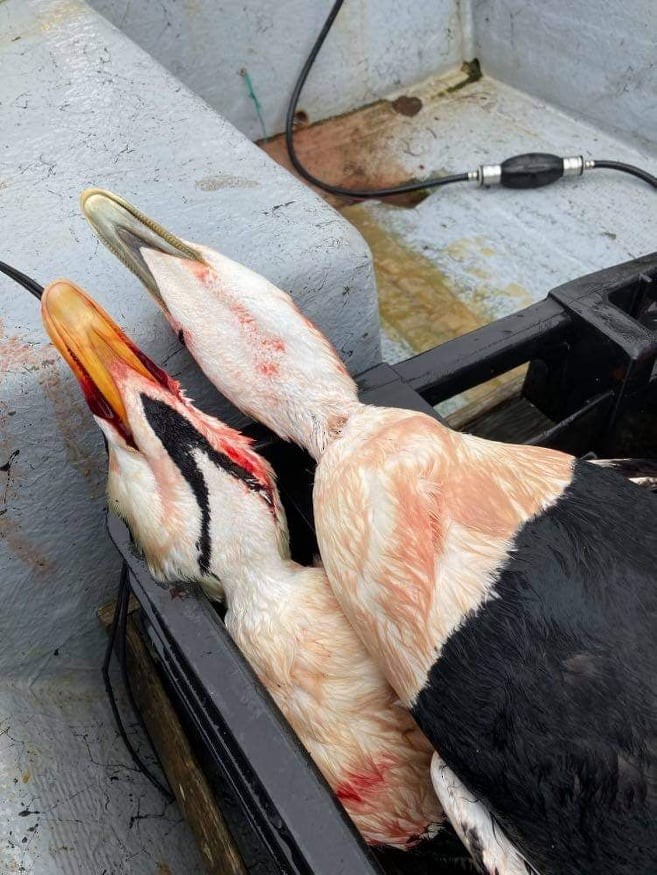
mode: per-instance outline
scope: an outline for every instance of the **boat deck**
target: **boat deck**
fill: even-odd
[[[405,206],[375,201],[350,203],[327,197],[362,232],[374,255],[383,332],[383,356],[391,364],[540,300],[553,286],[652,251],[657,247],[657,192],[641,181],[614,171],[598,169],[539,190],[517,191],[497,187],[488,191],[466,183],[439,188],[418,203],[407,197]],[[468,66],[446,77],[434,78],[355,112],[297,130],[298,153],[313,173],[336,184],[376,187],[433,175],[474,169],[481,163],[497,163],[517,153],[542,152],[626,161],[656,171],[657,155],[639,151],[550,104],[489,77]],[[281,137],[261,144],[277,161],[288,164]],[[443,413],[455,407],[448,402]],[[467,398],[472,401],[482,389]]]
[[[73,875],[200,875],[204,870],[192,834],[176,804],[167,802],[136,769],[116,731],[104,690],[91,678],[88,686],[59,680],[55,683],[4,685],[0,689],[0,867],[2,875],[18,873],[69,873]],[[121,706],[130,736],[135,739],[135,727],[129,717],[129,708],[123,700]],[[140,746],[146,762],[153,763],[147,744]],[[121,682],[116,682],[117,694],[121,694]]]

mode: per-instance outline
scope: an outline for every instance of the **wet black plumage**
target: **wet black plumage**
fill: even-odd
[[[570,485],[555,505],[523,527],[494,587],[497,594],[464,622],[448,640],[415,704],[414,715],[449,766],[498,819],[508,836],[543,875],[582,875],[605,872],[639,875],[657,872],[657,505],[653,495],[612,472],[579,462]]]

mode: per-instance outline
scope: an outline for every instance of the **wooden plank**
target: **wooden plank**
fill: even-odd
[[[483,417],[494,412],[497,408],[513,399],[519,397],[523,385],[527,367],[523,365],[519,368],[502,376],[496,380],[478,387],[480,391],[479,397],[445,417],[446,422],[454,429],[460,431],[466,431]]]
[[[178,804],[194,834],[208,875],[246,875],[246,870],[211,789],[196,758],[133,617],[129,617],[127,628],[127,658],[133,693]],[[99,608],[98,615],[105,628],[109,629],[114,615],[114,602]],[[138,607],[136,600],[131,596],[130,613]]]

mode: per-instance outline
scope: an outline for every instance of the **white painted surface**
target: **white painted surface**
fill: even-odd
[[[637,144],[657,142],[657,21],[652,0],[545,0],[541,3],[512,0],[444,0],[422,4],[408,0],[346,0],[312,73],[299,105],[315,120],[347,111],[477,56],[488,74],[574,112]],[[262,137],[262,128],[240,70],[247,69],[261,106],[267,135],[282,131],[285,108],[293,83],[334,0],[247,0],[90,0],[95,7],[251,138]]]
[[[247,69],[261,107],[267,135],[281,132],[290,91],[334,0],[138,0],[89,0],[93,5],[250,138],[259,139],[264,133],[240,71]],[[299,104],[314,121],[353,109],[395,90],[461,63],[463,54],[460,6],[468,16],[467,0],[444,0],[429,2],[410,0],[346,0],[315,65]]]
[[[486,73],[564,108],[637,145],[657,151],[657,22],[654,0],[544,0],[537,2],[522,0],[468,0],[473,6],[476,53]],[[616,158],[614,153],[595,155],[599,158]],[[588,143],[582,142],[579,150],[587,148]]]
[[[114,728],[111,713],[103,693],[96,686],[65,683],[60,678],[56,684],[4,686],[0,691],[0,872],[4,875],[164,875],[202,875],[204,870],[190,831],[176,804],[170,804],[137,772]],[[149,763],[148,749],[141,749]],[[132,722],[128,720],[129,731],[134,734]]]

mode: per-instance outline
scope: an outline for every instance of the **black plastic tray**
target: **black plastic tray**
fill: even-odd
[[[195,587],[157,584],[132,548],[127,528],[115,518],[109,518],[109,533],[129,567],[131,586],[141,608],[141,622],[157,656],[162,675],[211,780],[248,871],[253,874],[372,875],[383,872],[427,873],[469,871],[458,850],[451,865],[411,854],[383,854],[376,857],[365,847],[323,780],[228,635],[216,609]],[[393,367],[381,364],[360,376],[361,397],[365,402],[420,410],[437,417],[433,405],[529,361],[522,395],[552,423],[527,441],[579,454],[656,456],[652,441],[657,432],[657,389],[654,374],[657,351],[657,253],[568,283],[551,292],[544,301]],[[313,462],[305,453],[254,425],[251,431],[278,472],[282,496],[289,516],[293,555],[300,561],[310,561],[315,550],[311,500]]]

